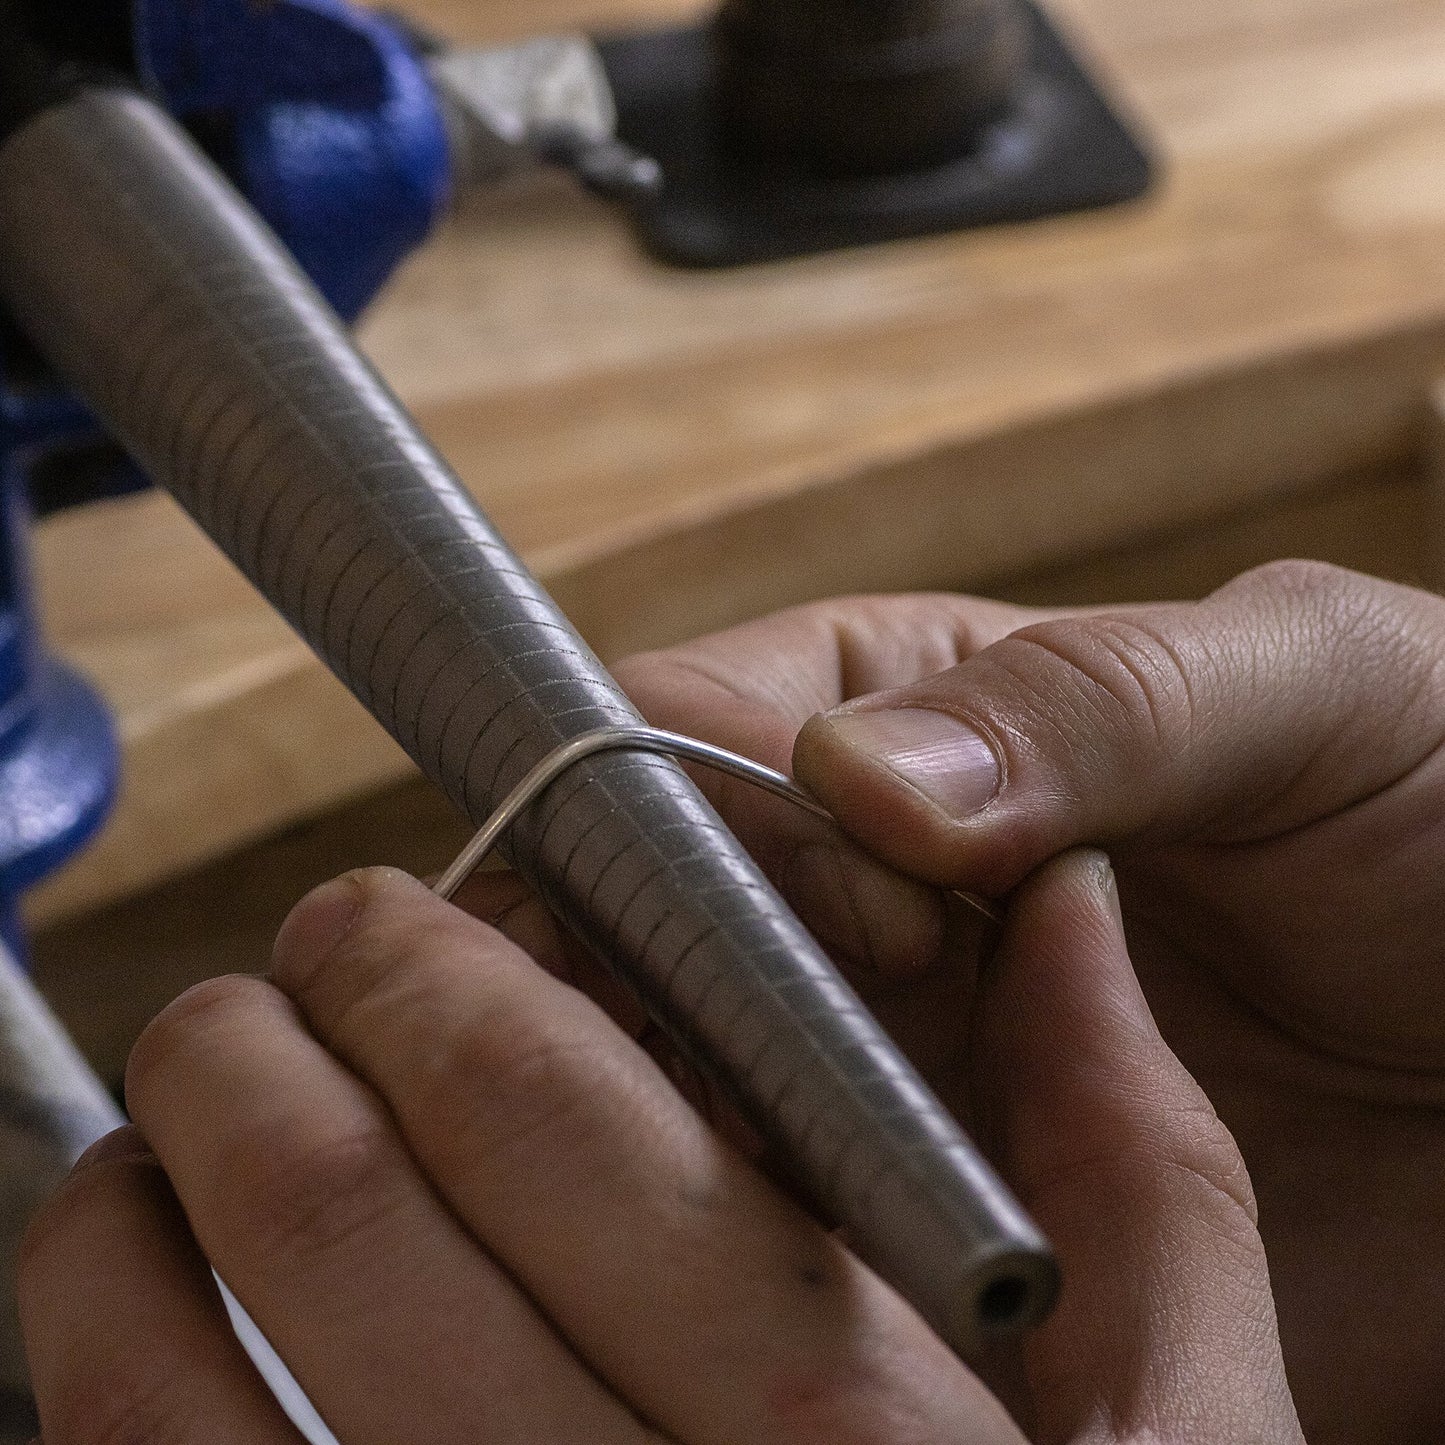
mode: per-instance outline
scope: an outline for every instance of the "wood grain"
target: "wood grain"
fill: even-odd
[[[1358,468],[1384,468],[1420,452],[1430,379],[1445,371],[1445,13],[1436,0],[1053,0],[1052,6],[1160,153],[1167,178],[1154,198],[1126,209],[718,275],[666,272],[639,254],[620,215],[550,178],[467,201],[441,236],[405,268],[361,331],[365,345],[476,493],[606,655],[832,591],[913,586],[985,586],[1291,496]],[[101,844],[34,898],[33,917],[52,921],[124,896],[406,776],[408,763],[163,497],[146,497],[57,519],[41,528],[37,569],[52,636],[114,699],[126,748],[127,792]],[[692,13],[667,3],[416,0],[416,12],[459,37],[482,40],[570,24],[617,25]]]

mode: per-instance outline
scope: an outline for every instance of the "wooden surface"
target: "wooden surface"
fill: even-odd
[[[840,590],[928,586],[994,588],[1147,538],[1274,506],[1349,474],[1386,476],[1420,455],[1430,378],[1445,373],[1445,4],[1423,0],[1051,0],[1162,157],[1167,173],[1157,196],[1128,209],[720,275],[665,272],[640,256],[619,216],[553,179],[468,201],[441,238],[411,262],[363,327],[365,345],[469,484],[605,655],[674,638],[785,603]],[[126,794],[102,843],[35,897],[34,917],[50,923],[119,899],[407,776],[408,763],[164,497],[146,497],[59,518],[40,529],[38,572],[52,636],[113,698],[127,754]],[[417,14],[475,41],[580,21],[624,23],[688,12],[640,0],[412,0]],[[1271,540],[1294,552],[1288,527]]]

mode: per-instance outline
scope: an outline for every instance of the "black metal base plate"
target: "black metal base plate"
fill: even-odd
[[[1011,112],[985,130],[975,151],[943,166],[897,175],[861,179],[824,177],[780,164],[753,164],[733,158],[721,145],[713,105],[713,59],[706,26],[603,37],[597,42],[616,94],[621,138],[661,164],[665,182],[657,194],[635,206],[636,221],[648,246],[667,261],[696,268],[754,263],[913,236],[1036,218],[1128,201],[1148,189],[1153,171],[1151,160],[1071,54],[1055,27],[1029,0],[1014,0],[1027,15],[1034,40],[1033,64]]]

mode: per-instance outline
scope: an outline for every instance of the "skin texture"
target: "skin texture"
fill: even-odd
[[[1299,1442],[1329,1442],[1438,1441],[1445,1427],[1438,1371],[1445,1306],[1444,984],[1445,603],[1350,574],[1295,563],[1248,575],[1203,603],[1053,618],[956,596],[853,600],[802,609],[625,665],[619,675],[652,719],[794,770],[839,817],[846,836],[714,778],[704,784],[1056,1242],[1067,1282],[1058,1312],[1017,1354],[964,1369],[894,1295],[774,1185],[754,1143],[648,1033],[631,1003],[561,941],[513,879],[481,879],[466,900],[482,924],[392,871],[351,874],[304,900],[281,933],[270,977],[205,984],[162,1014],[137,1047],[126,1085],[136,1129],[100,1145],[31,1233],[21,1289],[47,1445],[293,1440],[227,1335],[200,1251],[231,1284],[346,1445],[385,1441],[674,1442],[678,1445],[1104,1445],[1108,1442]],[[1005,925],[989,938],[932,884],[1007,899]]]

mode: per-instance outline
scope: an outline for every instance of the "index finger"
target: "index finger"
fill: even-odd
[[[808,718],[857,696],[912,682],[953,666],[1012,631],[1056,614],[977,598],[947,594],[844,598],[798,607],[675,647],[624,660],[613,671],[651,723],[707,740],[787,773],[797,733]],[[945,955],[949,914],[941,895],[874,859],[839,831],[736,780],[703,773],[697,782],[822,943],[846,963],[863,964],[885,975],[908,975],[925,969]]]
[[[686,732],[705,724],[709,739],[786,770],[795,736],[806,719],[856,697],[923,679],[952,666],[1024,626],[1072,613],[1072,609],[1040,610],[954,593],[839,598],[793,608],[670,648],[629,657],[613,668],[615,675],[654,724]]]
[[[306,914],[326,902],[315,896],[278,941],[273,977],[296,1002],[317,1038],[378,1094],[437,1194],[589,1366],[653,1426],[690,1445],[803,1445],[804,1441],[893,1440],[895,1423],[908,1420],[907,1439],[1023,1445],[998,1405],[891,1289],[715,1137],[636,1048],[591,1005],[460,913],[401,875],[372,872],[330,887],[352,890],[360,908],[347,932],[326,951],[306,947]],[[733,1006],[722,989],[711,1007]]]

